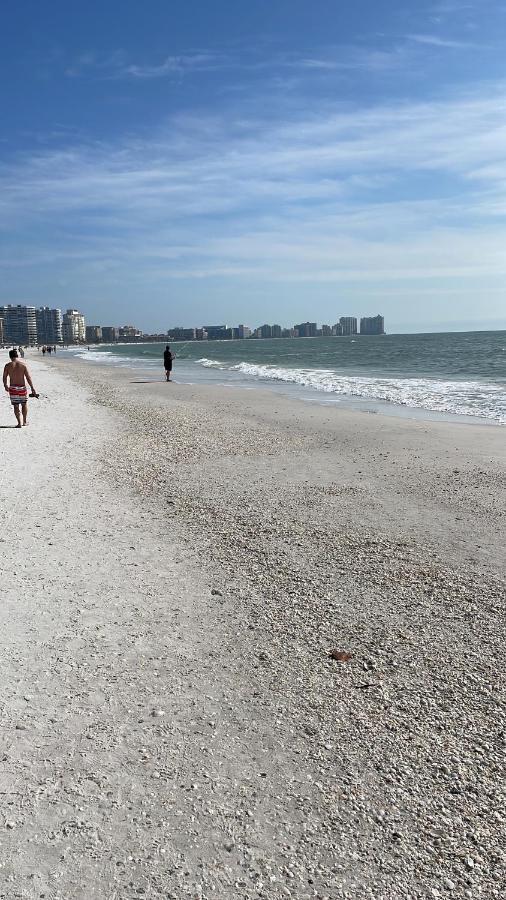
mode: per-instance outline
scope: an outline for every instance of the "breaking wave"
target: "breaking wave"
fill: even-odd
[[[237,367],[231,366],[226,366],[221,362],[216,360],[205,358],[201,358],[196,362],[207,368],[218,368],[225,369],[229,368],[232,369]]]
[[[88,362],[93,362],[120,368],[129,368],[150,367],[154,364],[152,360],[143,360],[136,357],[120,356],[113,352],[98,350],[96,351],[83,348],[78,351],[72,350],[70,352],[75,358],[82,359]],[[69,351],[61,350],[62,353]]]
[[[217,360],[203,358],[197,361],[203,366],[236,372],[248,377],[265,381],[297,384],[314,390],[337,395],[391,403],[407,407],[424,409],[438,412],[491,419],[502,424],[506,424],[506,389],[504,385],[492,382],[440,380],[423,378],[370,377],[353,375],[342,375],[332,370],[322,369],[288,368],[244,362],[228,365]]]

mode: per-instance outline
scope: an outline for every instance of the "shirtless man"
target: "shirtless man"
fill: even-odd
[[[26,364],[19,359],[17,350],[13,349],[9,351],[10,362],[5,365],[3,373],[3,384],[5,389],[9,394],[10,399],[13,406],[17,422],[17,429],[27,425],[27,404],[28,394],[26,383],[30,386],[32,393],[36,393],[31,377]]]

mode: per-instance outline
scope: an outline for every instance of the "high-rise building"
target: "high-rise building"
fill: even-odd
[[[196,340],[207,340],[208,338],[208,334],[205,328],[196,328]]]
[[[281,325],[275,324],[271,326],[271,334],[272,338],[280,338],[282,333]]]
[[[376,317],[362,317],[360,321],[360,334],[369,335],[382,335],[385,333],[384,328],[384,317],[378,314]]]
[[[296,325],[295,326],[296,336],[301,337],[315,337],[317,334],[317,323],[313,322],[308,322]]]
[[[226,339],[232,336],[232,329],[229,329],[227,325],[208,325],[203,327],[207,334],[209,340],[220,340]]]
[[[332,326],[332,334],[336,336],[342,336],[343,332],[342,326],[339,322]]]
[[[239,324],[237,328],[237,337],[240,339],[244,339],[250,337],[251,333],[251,329],[247,326],[243,324]]]
[[[3,345],[5,342],[4,324],[4,320],[3,317],[0,317],[0,345]]]
[[[322,324],[322,328],[321,330],[322,336],[332,336],[332,326],[331,326],[327,324]]]
[[[102,343],[102,327],[97,325],[87,325],[85,329],[86,343]]]
[[[3,321],[4,339],[6,342],[20,346],[33,346],[37,344],[37,327],[35,307],[18,305],[16,306],[8,305],[6,306],[0,306],[0,317]]]
[[[68,309],[63,316],[63,324],[62,328],[63,334],[63,341],[68,344],[77,343],[84,343],[86,340],[86,327],[84,315],[75,309]]]
[[[183,341],[187,342],[192,341],[196,339],[196,328],[186,328],[177,326],[179,327],[174,327],[168,330],[167,335],[167,340],[178,341]]]
[[[340,317],[339,322],[342,328],[342,334],[345,336],[353,335],[357,334],[357,317]]]
[[[260,337],[264,339],[267,339],[272,337],[272,326],[268,324],[263,324],[265,325],[260,326]]]
[[[143,332],[134,326],[132,325],[124,325],[119,328],[119,336],[120,340],[128,340],[126,341],[137,340],[143,336]]]
[[[62,330],[63,322],[62,314],[60,309],[52,309],[46,306],[36,309],[37,341],[39,345],[56,345],[63,343],[63,334]]]
[[[111,326],[102,326],[102,341],[105,343],[115,343],[118,339],[118,328]]]

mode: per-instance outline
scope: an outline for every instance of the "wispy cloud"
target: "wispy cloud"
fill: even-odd
[[[287,87],[286,73],[295,73],[302,78],[342,78],[344,73],[353,72],[367,76],[389,75],[404,70],[409,73],[415,67],[423,66],[422,50],[472,49],[479,45],[449,34],[429,33],[414,31],[403,36],[383,34],[374,45],[365,40],[332,45],[320,45],[316,48],[307,47],[305,52],[286,51],[278,46],[263,47],[249,46],[216,50],[205,48],[191,49],[183,53],[168,53],[156,59],[138,60],[120,49],[104,54],[87,51],[77,56],[65,69],[65,75],[70,78],[147,82],[159,79],[180,80],[185,76],[218,72],[237,73],[238,79],[232,86],[245,88],[249,77],[257,78],[260,72],[272,79],[278,79]],[[300,83],[294,79],[292,87],[298,87]]]
[[[371,46],[349,43],[308,48],[306,53],[282,50],[271,46],[268,51],[251,46],[242,48],[217,51],[201,49],[179,54],[168,54],[156,60],[142,61],[129,57],[122,49],[101,55],[91,52],[80,54],[65,68],[65,75],[70,78],[85,78],[97,80],[127,80],[148,81],[165,78],[169,79],[180,78],[185,75],[213,72],[236,72],[247,81],[248,77],[264,73],[270,77],[283,79],[287,72],[309,77],[325,76],[350,71],[367,73],[375,75],[409,67],[413,62],[413,43],[444,47],[459,46],[465,47],[464,43],[447,41],[428,35],[414,34],[399,38],[385,38],[382,46]]]
[[[337,63],[335,60],[320,58],[301,58],[292,63],[292,65],[298,66],[304,69],[323,70],[335,70]]]
[[[246,118],[240,114],[174,117],[166,131],[109,144],[74,144],[57,151],[44,148],[0,170],[0,226],[5,232],[3,266],[12,268],[13,260],[21,258],[19,234],[24,236],[23,265],[70,267],[74,275],[102,271],[118,277],[159,283],[168,279],[241,278],[310,282],[352,281],[368,283],[505,276],[506,272],[506,116],[506,94],[503,85],[486,85],[467,94],[426,102],[344,107],[322,103],[298,116],[280,109],[278,116]]]
[[[147,80],[168,77],[181,76],[187,73],[215,69],[227,68],[228,62],[227,57],[208,52],[196,52],[177,55],[167,55],[158,62],[150,63],[135,62],[129,59],[124,51],[119,50],[99,57],[93,53],[86,53],[79,56],[66,69],[65,74],[69,77],[91,77],[103,79],[142,79]]]
[[[453,25],[473,30],[482,24],[496,18],[503,19],[506,9],[502,0],[439,0],[429,8],[429,19],[436,24],[444,23],[449,26]]]
[[[481,5],[483,5],[483,0],[440,0],[440,2],[435,3],[431,10],[435,13],[442,15],[453,15],[457,13],[477,9]]]
[[[441,37],[437,35],[427,34],[411,34],[407,36],[408,40],[412,41],[416,43],[440,48],[459,49],[467,49],[477,47],[474,43],[454,39]]]
[[[129,77],[141,79],[147,79],[158,78],[176,74],[181,75],[188,72],[201,71],[208,71],[212,69],[223,68],[226,64],[225,59],[209,53],[197,53],[179,56],[167,56],[159,65],[148,65],[130,64],[117,69],[115,73],[117,77]]]
[[[81,77],[95,73],[100,73],[103,75],[120,67],[125,65],[125,53],[120,50],[116,50],[109,53],[100,55],[94,52],[88,51],[80,54],[67,64],[64,70],[65,77],[74,78]],[[53,64],[59,64],[59,57],[57,57]]]

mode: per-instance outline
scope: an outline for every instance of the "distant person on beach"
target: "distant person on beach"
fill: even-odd
[[[171,376],[173,361],[174,357],[170,349],[170,345],[166,345],[166,348],[164,352],[164,367],[166,375],[166,380],[169,381],[171,380]]]
[[[13,406],[17,422],[17,429],[27,425],[27,404],[28,394],[26,383],[30,386],[33,395],[37,396],[35,390],[27,365],[19,358],[17,349],[13,349],[9,351],[10,362],[5,365],[3,373],[3,384]]]

